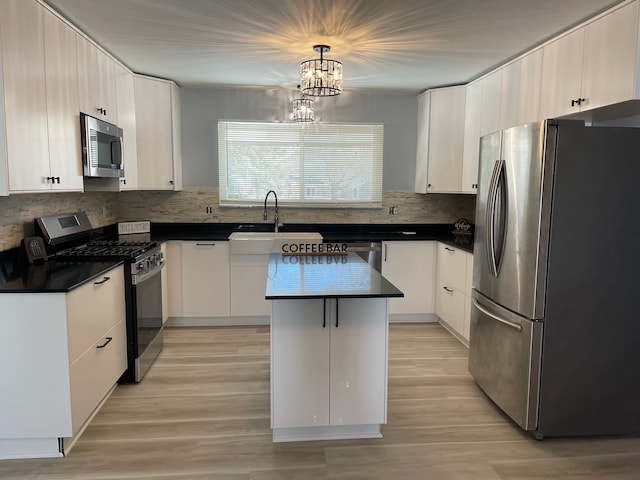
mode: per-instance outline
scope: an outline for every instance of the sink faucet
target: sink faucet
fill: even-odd
[[[267,220],[267,201],[269,197],[272,192],[275,199],[275,207],[274,226],[274,230],[277,234],[278,230],[278,201],[276,192],[272,190],[268,191],[265,197],[264,203],[263,220]]]

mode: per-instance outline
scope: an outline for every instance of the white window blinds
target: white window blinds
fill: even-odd
[[[380,207],[382,203],[383,125],[375,124],[308,124],[286,123],[240,122],[220,121],[218,125],[219,157],[219,185],[221,205],[261,205],[267,192],[275,189],[280,204],[308,207]]]

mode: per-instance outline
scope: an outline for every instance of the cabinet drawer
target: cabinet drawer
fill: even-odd
[[[71,292],[67,296],[67,321],[69,341],[69,363],[74,361],[102,337],[104,333],[120,321],[124,322],[125,316],[124,279],[123,266],[120,266]]]
[[[70,365],[70,381],[72,424],[73,434],[76,433],[125,370],[127,361],[126,354],[126,330],[125,321],[122,320],[109,330],[82,355]],[[102,348],[98,348],[107,341],[107,337],[113,339]]]
[[[461,335],[463,335],[464,329],[465,302],[467,297],[461,292],[439,279],[436,294],[436,315]]]
[[[466,259],[467,253],[459,249],[442,243],[438,243],[438,278],[458,290],[465,291],[466,271]]]

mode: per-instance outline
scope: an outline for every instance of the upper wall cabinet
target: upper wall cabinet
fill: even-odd
[[[80,106],[80,111],[110,123],[117,123],[117,115],[115,61],[108,56],[93,44],[83,37],[79,36],[77,49],[78,87]]]
[[[418,129],[415,192],[420,193],[462,193],[462,173],[465,119],[465,103],[466,87],[460,86],[431,90],[426,92],[418,97]]]
[[[480,136],[495,132],[501,129],[501,120],[500,116],[501,112],[502,84],[502,70],[498,69],[487,75],[480,80],[482,86],[480,128]]]
[[[547,118],[566,115],[640,98],[640,87],[637,73],[640,68],[638,42],[638,1],[614,9],[586,25],[567,34],[550,43],[543,48],[543,60],[540,117]]]
[[[482,81],[476,81],[467,85],[466,90],[465,120],[464,135],[463,167],[462,176],[462,193],[477,193],[480,129],[482,101]]]
[[[75,32],[68,32],[61,21],[37,3],[17,0],[6,0],[0,20],[2,47],[3,94],[5,111],[4,132],[6,139],[6,159],[8,171],[8,186],[11,193],[51,190],[82,191],[82,174],[79,153],[79,128],[77,90],[74,64],[76,44]]]
[[[135,190],[137,187],[137,149],[136,126],[134,75],[116,63],[115,68],[116,96],[117,104],[117,120],[116,124],[123,129],[123,155],[125,170],[125,177],[121,179],[120,190]]]
[[[540,96],[543,53],[542,49],[538,49],[502,68],[500,128],[507,128],[540,120]]]
[[[5,130],[5,121],[4,102],[0,101],[0,196],[8,196],[8,179],[7,160],[6,139],[4,134]],[[2,63],[2,39],[0,34],[0,99],[4,97]]]
[[[173,82],[142,76],[135,76],[135,103],[138,175],[137,186],[138,190],[182,190],[182,166],[180,136],[180,91]]]
[[[76,59],[77,33],[48,11],[44,9],[44,25],[45,81],[46,87],[50,172],[55,178],[51,185],[51,190],[83,191],[83,175],[80,145],[79,105],[77,85],[77,70]]]

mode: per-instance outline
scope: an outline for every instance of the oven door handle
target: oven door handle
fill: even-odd
[[[164,262],[157,268],[155,268],[149,272],[142,274],[132,274],[132,284],[135,285],[140,284],[152,278],[157,274],[161,273],[162,269],[164,266]]]

